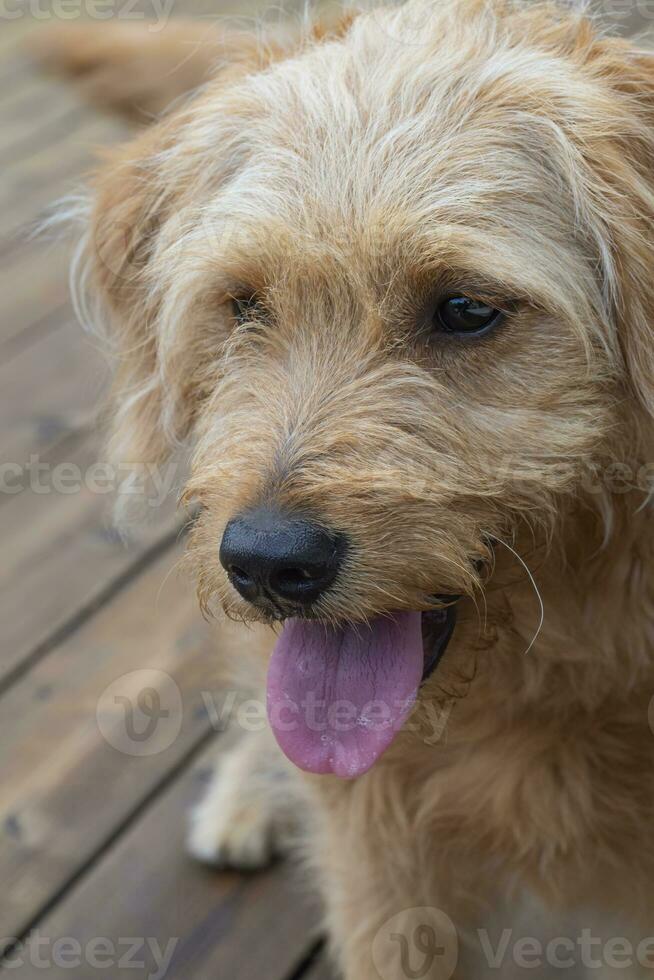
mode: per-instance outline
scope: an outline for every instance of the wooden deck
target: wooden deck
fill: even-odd
[[[282,865],[260,875],[221,874],[198,867],[184,853],[185,814],[202,787],[221,740],[212,727],[202,695],[215,684],[215,657],[209,631],[198,614],[191,584],[174,571],[181,552],[178,518],[173,514],[135,535],[127,548],[108,527],[106,496],[88,490],[67,493],[50,486],[54,468],[66,462],[86,473],[100,451],[95,421],[98,392],[107,377],[102,357],[77,326],[67,295],[68,247],[27,236],[50,203],[76,188],[97,147],[124,136],[122,124],[85,106],[70,89],[38,74],[21,53],[20,40],[49,22],[23,17],[2,22],[0,37],[0,460],[2,477],[19,492],[0,492],[0,538],[3,548],[0,594],[2,641],[0,664],[0,934],[13,978],[95,978],[164,977],[178,980],[329,980],[322,956],[315,904],[298,872]],[[181,692],[183,719],[180,732],[167,747],[150,756],[127,753],[101,733],[97,712],[109,685],[130,672],[146,669],[170,675]],[[156,950],[173,952],[168,969],[158,972]],[[48,464],[49,472],[41,477],[35,463]]]

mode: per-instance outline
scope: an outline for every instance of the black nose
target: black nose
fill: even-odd
[[[341,564],[345,543],[342,535],[331,534],[312,521],[288,516],[271,509],[259,509],[234,518],[226,526],[219,553],[220,561],[228,573],[231,583],[244,598],[252,602],[263,599],[305,605],[312,603],[334,582]]]

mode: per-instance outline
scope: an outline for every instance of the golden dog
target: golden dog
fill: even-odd
[[[654,739],[647,716],[653,689],[654,542],[652,530],[654,407],[654,60],[632,43],[603,35],[582,11],[519,0],[410,1],[311,29],[280,28],[263,38],[174,22],[160,36],[129,25],[65,28],[45,39],[41,54],[81,79],[93,97],[146,114],[177,98],[174,109],[113,157],[98,176],[79,262],[80,293],[92,319],[103,326],[116,354],[111,447],[120,461],[163,463],[179,443],[193,449],[186,496],[200,505],[189,552],[203,607],[239,621],[284,624],[277,639],[266,624],[239,634],[266,670],[269,730],[241,740],[193,818],[191,849],[207,861],[258,864],[286,835],[302,807],[306,852],[320,873],[332,950],[347,980],[479,977],[466,948],[507,902],[584,914],[588,928],[616,917],[635,936],[630,977],[653,970],[654,864]],[[427,933],[439,941],[422,972],[406,973],[406,951],[418,958]]]

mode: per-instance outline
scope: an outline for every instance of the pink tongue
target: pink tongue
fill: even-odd
[[[342,778],[353,778],[367,771],[391,743],[411,710],[422,678],[424,663],[420,612],[400,612],[391,618],[378,617],[370,625],[335,629],[321,624],[300,620],[288,620],[273,652],[268,673],[267,707],[270,723],[279,745],[290,760],[301,769],[318,774],[333,773]]]

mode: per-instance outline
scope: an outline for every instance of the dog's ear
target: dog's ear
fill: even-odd
[[[94,184],[92,209],[74,268],[73,286],[77,296],[77,305],[89,330],[100,335],[112,360],[113,384],[107,411],[110,459],[119,464],[158,463],[169,455],[174,433],[164,434],[164,394],[157,333],[158,302],[148,282],[149,264],[158,239],[174,207],[175,187],[165,187],[158,174],[157,157],[167,144],[166,131],[171,129],[170,121],[165,127],[157,126],[118,151],[110,153]]]
[[[592,206],[604,225],[598,237],[607,256],[605,263],[607,292],[617,329],[616,344],[632,393],[649,418],[654,418],[654,54],[636,49],[626,41],[605,38],[601,43],[597,67],[605,94],[602,124],[597,126],[593,141],[588,147],[597,181]]]
[[[293,52],[303,43],[317,43],[346,29],[347,21],[331,28],[316,28],[311,36],[288,35],[285,48],[276,33],[274,42],[264,43],[249,36],[234,37],[229,63],[216,70],[203,92],[108,156],[92,187],[92,205],[73,278],[83,319],[106,338],[115,363],[113,393],[107,413],[110,428],[109,457],[120,464],[159,464],[189,435],[205,365],[195,337],[184,335],[184,315],[166,319],[168,329],[162,327],[162,287],[173,263],[165,258],[196,220],[206,199],[228,176],[235,164],[234,136],[224,136],[238,101],[235,83]],[[223,166],[219,149],[222,142],[233,148]],[[175,286],[182,307],[184,298],[178,275]],[[235,123],[240,138],[244,128]]]
[[[625,354],[633,386],[649,416],[654,419],[654,53],[636,53],[632,57],[634,78],[627,77],[627,95],[637,104],[641,125],[631,141],[635,175],[631,191],[631,212],[626,226],[630,236],[629,246],[622,258],[624,328],[623,332]]]

